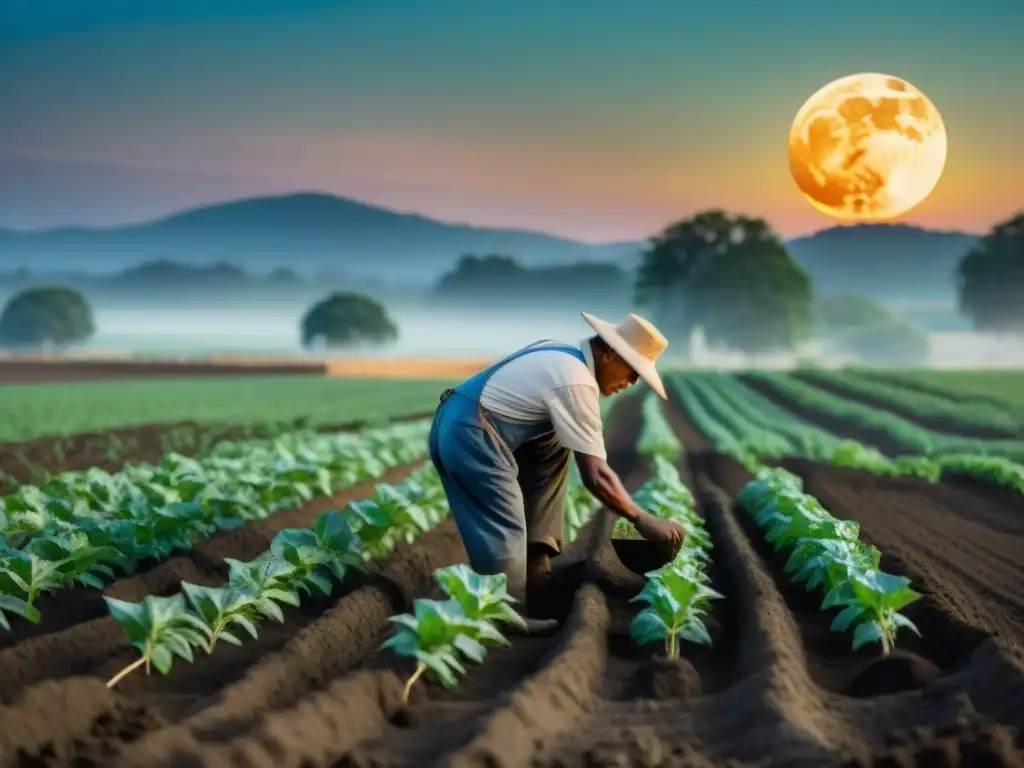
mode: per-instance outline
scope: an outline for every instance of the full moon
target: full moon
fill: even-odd
[[[791,174],[801,192],[816,209],[839,220],[880,221],[894,219],[912,210],[928,197],[942,176],[947,154],[947,137],[943,121],[936,107],[922,92],[903,79],[886,74],[864,73],[837,79],[814,93],[797,113],[789,133],[789,163]]]

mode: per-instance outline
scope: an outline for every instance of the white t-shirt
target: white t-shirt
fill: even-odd
[[[589,343],[583,342],[578,347],[584,355],[586,363],[563,351],[551,350],[533,351],[506,364],[492,375],[480,395],[481,405],[498,416],[530,423],[550,420],[561,443],[572,451],[607,458],[603,436],[599,400],[600,391],[594,374],[594,363]]]

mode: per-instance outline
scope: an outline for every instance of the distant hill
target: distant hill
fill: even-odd
[[[117,228],[66,228],[32,232],[0,231],[0,269],[7,272],[26,265],[34,272],[111,273],[133,268],[141,263],[168,260],[191,264],[230,262],[248,273],[268,273],[281,267],[309,277],[325,272],[344,277],[429,285],[449,269],[462,254],[507,254],[527,268],[567,266],[582,261],[612,262],[627,270],[634,268],[645,242],[590,244],[536,232],[446,223],[415,214],[402,213],[330,195],[305,193],[285,196],[252,198],[194,209],[155,221]],[[794,257],[810,271],[821,293],[861,293],[881,300],[904,299],[950,300],[953,295],[952,277],[956,262],[977,238],[969,233],[931,231],[905,225],[863,225],[833,228],[786,243]]]
[[[31,265],[33,271],[67,271],[114,272],[145,262],[164,260],[195,264],[225,261],[236,264],[250,272],[267,272],[283,266],[308,275],[324,272],[403,280],[433,281],[465,253],[500,253],[513,255],[526,267],[562,265],[591,260],[635,263],[641,243],[617,243],[593,245],[541,233],[520,230],[488,228],[441,222],[418,215],[401,213],[329,195],[308,193],[276,197],[252,198],[195,209],[152,222],[117,228],[66,228],[27,233],[0,231],[0,262],[8,268]]]
[[[957,263],[978,239],[977,235],[954,231],[936,231],[900,224],[876,224],[831,228],[809,236],[788,241],[787,247],[793,257],[811,273],[820,294],[858,293],[882,300],[921,298],[935,300],[953,297],[955,293],[954,276]]]

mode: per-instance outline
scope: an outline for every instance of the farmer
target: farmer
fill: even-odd
[[[681,543],[686,532],[679,524],[655,517],[637,506],[607,462],[598,397],[612,395],[644,379],[662,399],[667,396],[654,364],[667,346],[667,341],[650,322],[632,314],[618,327],[582,313],[596,333],[577,346],[542,340],[523,348],[444,393],[434,418],[429,441],[430,458],[440,475],[458,529],[468,553],[471,567],[480,574],[505,573],[511,595],[529,605],[527,595],[534,595],[550,574],[551,558],[560,552],[565,498],[570,476],[570,454],[574,454],[583,484],[602,504],[633,523],[640,535],[652,541]],[[557,621],[527,618],[528,633],[542,633],[557,628]]]

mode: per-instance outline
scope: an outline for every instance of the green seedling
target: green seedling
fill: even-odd
[[[682,446],[665,418],[660,399],[656,393],[650,392],[645,397],[642,407],[642,427],[637,446],[638,453],[652,457],[658,457],[670,462],[677,462],[682,452]]]
[[[703,621],[710,599],[721,599],[721,594],[703,584],[698,567],[670,565],[659,571],[647,573],[648,580],[643,589],[631,602],[644,602],[649,605],[633,619],[630,629],[631,636],[638,644],[646,644],[658,640],[665,641],[667,658],[673,659],[678,658],[678,639],[682,638],[691,642],[711,646],[712,642]]]
[[[416,667],[404,686],[402,702],[406,704],[413,686],[426,672],[447,688],[457,687],[456,674],[465,674],[465,668],[459,659],[460,654],[477,663],[483,662],[486,652],[485,644],[508,644],[506,640],[489,621],[469,619],[455,599],[441,601],[418,599],[414,603],[414,613],[392,616],[389,621],[399,626],[398,632],[381,646],[399,655],[415,659]]]
[[[314,590],[328,597],[332,590],[331,576],[340,581],[344,580],[348,568],[363,568],[363,560],[360,550],[361,542],[354,533],[343,515],[337,512],[326,512],[317,518],[313,529],[291,529],[280,531],[271,542],[270,552],[275,557],[294,566],[300,574],[292,583],[299,589],[308,593]]]
[[[38,623],[41,619],[39,611],[22,600],[16,597],[0,594],[0,627],[8,631],[12,628],[4,613],[9,613],[17,615],[33,623]]]
[[[229,566],[229,586],[253,598],[252,606],[256,613],[281,623],[285,620],[279,603],[297,607],[300,601],[297,588],[293,584],[299,571],[297,567],[275,556],[271,552],[266,552],[248,563],[228,558],[224,560]]]
[[[458,603],[464,615],[469,619],[508,623],[525,629],[526,625],[525,621],[511,606],[517,601],[507,592],[507,578],[505,574],[485,575],[478,574],[466,565],[460,564],[435,571],[435,579],[444,592]]]
[[[210,632],[202,619],[188,611],[183,594],[179,593],[168,597],[150,596],[138,603],[127,602],[104,596],[111,614],[126,632],[132,646],[140,652],[140,658],[128,665],[112,677],[106,684],[109,689],[133,671],[145,665],[147,675],[153,666],[163,675],[170,671],[175,655],[191,663],[194,657],[193,648],[210,649]]]
[[[898,612],[922,596],[910,588],[910,580],[905,577],[891,575],[877,570],[869,570],[854,575],[846,582],[835,587],[826,598],[822,607],[845,606],[835,618],[831,628],[837,631],[845,631],[855,626],[852,644],[854,652],[867,643],[880,642],[883,656],[887,656],[895,645],[896,634],[902,626],[920,636],[920,632],[911,620]]]
[[[910,586],[909,579],[884,573],[879,568],[881,552],[859,540],[859,526],[854,522],[835,519],[816,499],[803,493],[782,470],[764,468],[738,496],[776,550],[789,550],[789,556],[785,568],[795,583],[804,584],[807,589],[820,589],[826,594],[821,609],[842,608],[833,621],[832,629],[839,631],[853,630],[852,648],[856,650],[869,643],[880,642],[883,655],[888,655],[894,646],[898,629],[905,626],[920,635],[918,628],[899,611],[921,597]],[[847,459],[856,452],[849,446],[844,446]]]
[[[218,640],[222,639],[234,645],[241,645],[242,641],[231,630],[236,627],[243,629],[255,640],[258,636],[255,620],[257,614],[255,597],[236,587],[228,586],[217,588],[206,587],[182,582],[182,590],[198,616],[205,625],[209,633],[209,641],[208,652],[212,652],[214,646]]]

